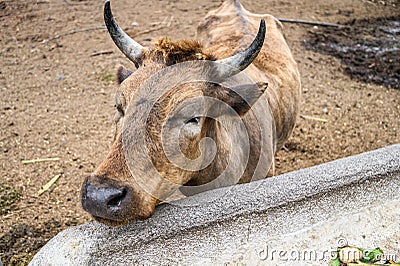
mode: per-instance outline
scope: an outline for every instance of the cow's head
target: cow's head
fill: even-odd
[[[146,190],[133,175],[131,169],[134,165],[127,163],[127,149],[134,150],[135,160],[140,160],[141,154],[150,158],[151,163],[164,179],[176,184],[187,184],[196,173],[189,169],[185,170],[170,162],[162,144],[162,138],[169,138],[162,135],[163,128],[167,120],[170,121],[168,129],[172,136],[179,135],[178,139],[180,152],[188,158],[193,160],[202,155],[200,144],[205,135],[210,122],[205,116],[194,114],[190,108],[184,108],[171,117],[171,111],[183,102],[195,97],[208,96],[216,98],[230,106],[240,115],[245,114],[251,106],[235,93],[215,83],[201,82],[190,82],[172,88],[154,102],[146,118],[135,114],[141,112],[148,107],[145,100],[137,95],[139,88],[154,74],[172,65],[182,62],[202,60],[217,60],[211,52],[206,52],[197,41],[183,41],[173,42],[166,38],[159,40],[155,47],[150,49],[143,47],[128,36],[118,25],[112,15],[109,1],[106,0],[104,10],[104,19],[111,37],[120,50],[135,64],[137,70],[133,72],[122,67],[117,70],[117,81],[119,85],[116,95],[116,114],[115,118],[116,128],[114,142],[108,155],[94,173],[86,178],[83,184],[81,197],[83,208],[91,214],[98,221],[113,226],[126,224],[131,221],[142,220],[150,217],[153,213],[162,196],[171,193],[171,189],[158,181],[150,178],[146,182]],[[229,68],[209,68],[210,75],[216,75],[219,80],[232,76],[242,71],[255,59],[262,47],[265,35],[265,24],[262,19],[257,37],[249,47],[233,56],[215,61]],[[263,90],[256,89],[245,93],[250,102],[254,102],[262,95]],[[135,134],[142,134],[146,142],[146,150],[142,150],[136,146]],[[134,111],[128,115],[128,106],[133,106]],[[124,134],[129,135],[128,141],[124,140]]]

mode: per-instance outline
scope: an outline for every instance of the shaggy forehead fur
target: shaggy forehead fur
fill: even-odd
[[[215,57],[209,53],[205,52],[203,45],[199,41],[195,40],[179,40],[175,41],[170,39],[166,37],[162,37],[155,44],[154,48],[146,52],[146,58],[154,60],[160,62],[160,61],[169,66],[181,62],[195,60],[215,60]]]

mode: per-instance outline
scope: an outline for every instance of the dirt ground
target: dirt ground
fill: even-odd
[[[79,197],[81,182],[86,175],[90,174],[106,155],[113,136],[114,92],[113,74],[118,64],[134,67],[116,48],[104,29],[102,15],[103,1],[85,0],[0,0],[0,99],[0,156],[1,160],[0,175],[0,255],[4,265],[25,265],[46,241],[67,227],[89,221],[90,217],[81,209]],[[324,40],[332,40],[341,29],[284,23],[288,42],[299,65],[303,86],[302,115],[285,149],[279,152],[276,159],[278,173],[283,173],[371,150],[400,142],[400,91],[396,82],[388,84],[366,79],[369,83],[350,77],[346,69],[354,67],[340,57],[331,56],[318,45]],[[192,1],[187,0],[145,1],[112,0],[113,12],[122,27],[144,45],[149,45],[159,37],[167,35],[173,38],[194,38],[196,26],[209,10],[216,8],[221,2],[216,0]],[[354,31],[377,27],[372,23],[356,23],[366,19],[382,22],[386,18],[399,18],[400,2],[396,0],[315,0],[311,1],[295,0],[241,0],[242,4],[251,11],[269,13],[280,18],[291,18],[352,25]],[[394,50],[383,64],[386,68],[382,75],[398,77],[400,70],[391,63],[400,61],[399,50]],[[37,197],[38,190],[56,175],[60,175],[58,180],[48,191]],[[22,159],[61,158],[57,161],[23,164]],[[394,23],[394,36],[399,36]],[[362,68],[358,76],[364,77]],[[371,38],[365,35],[360,40]],[[343,36],[335,40],[341,41]]]

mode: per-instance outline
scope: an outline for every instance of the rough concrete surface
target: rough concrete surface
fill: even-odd
[[[339,246],[346,243],[370,249],[378,247],[400,259],[400,144],[373,151],[255,182],[206,192],[158,207],[155,214],[151,219],[119,228],[113,228],[94,222],[70,228],[60,233],[46,244],[34,258],[29,265],[130,265],[134,264],[195,265],[225,264],[278,265],[326,265],[330,258],[330,254]]]

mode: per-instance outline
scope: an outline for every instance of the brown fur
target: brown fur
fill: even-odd
[[[184,40],[173,41],[167,37],[163,37],[158,40],[155,44],[154,48],[150,50],[146,53],[145,57],[163,63],[167,66],[186,61],[197,60],[215,60],[214,56],[209,53],[205,53],[203,46],[199,41],[195,40]]]
[[[267,30],[264,46],[258,56],[244,72],[255,82],[260,85],[260,90],[256,97],[267,97],[275,122],[276,138],[272,140],[275,148],[272,152],[279,150],[292,132],[299,109],[301,87],[298,69],[282,33],[282,26],[273,16],[252,14],[246,10],[235,0],[226,0],[219,9],[210,12],[198,28],[197,35],[198,40],[187,40],[173,41],[167,38],[162,38],[156,42],[154,48],[145,51],[142,66],[135,73],[127,75],[127,71],[120,69],[118,94],[124,99],[118,107],[124,109],[138,90],[139,86],[153,74],[166,67],[181,62],[195,60],[213,60],[226,58],[247,47],[253,39],[257,31],[260,19],[265,18]],[[260,133],[256,129],[258,125],[255,115],[245,105],[235,100],[235,96],[222,87],[204,83],[200,84],[193,83],[176,87],[160,98],[145,121],[135,118],[131,121],[135,126],[131,129],[133,136],[145,125],[146,139],[151,159],[158,172],[167,179],[178,184],[197,185],[206,184],[223,172],[226,167],[230,148],[227,142],[228,135],[236,132],[225,132],[218,123],[209,119],[203,120],[201,133],[189,141],[182,140],[181,150],[188,158],[196,158],[199,154],[199,141],[206,136],[215,140],[217,147],[217,153],[212,164],[200,171],[192,172],[180,169],[169,162],[164,153],[161,143],[161,135],[162,125],[172,108],[187,99],[203,95],[212,95],[228,103],[242,115],[250,139],[250,155],[249,162],[240,182],[247,182],[265,177],[273,173],[273,162],[265,162],[260,171],[255,173],[256,166],[259,160],[266,160],[260,149]],[[94,183],[121,181],[134,192],[132,201],[118,221],[99,218],[99,221],[112,225],[124,224],[128,221],[143,219],[151,216],[158,201],[155,197],[143,191],[135,182],[126,164],[121,140],[123,115],[117,117],[115,141],[108,156],[95,172],[91,179]],[[154,192],[165,189],[161,184],[154,183]],[[145,104],[136,103],[137,109],[148,108]],[[149,98],[153,95],[148,92]]]

